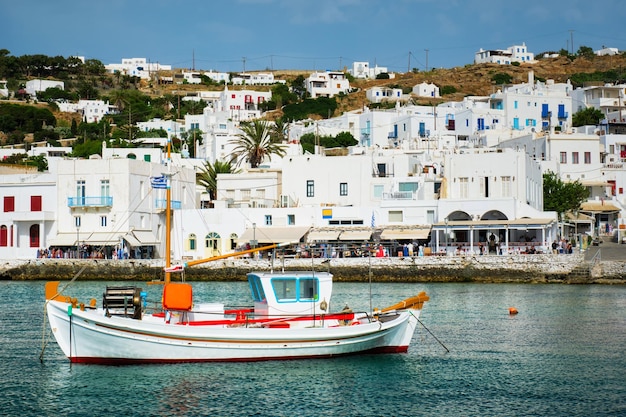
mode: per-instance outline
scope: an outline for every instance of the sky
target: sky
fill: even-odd
[[[103,64],[120,63],[123,58],[143,58],[176,68],[230,72],[277,70],[340,70],[351,67],[352,62],[361,61],[387,68],[389,72],[405,72],[413,69],[450,68],[473,63],[474,54],[480,49],[502,49],[523,43],[535,54],[563,49],[576,51],[582,45],[597,50],[604,46],[626,50],[626,3],[621,0],[280,0],[0,0],[0,49],[6,49],[14,56],[41,54],[52,56],[77,56],[100,60]]]

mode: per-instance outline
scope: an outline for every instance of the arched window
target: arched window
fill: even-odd
[[[189,250],[196,250],[196,242],[197,244],[196,235],[194,234],[190,234],[188,240],[188,244]]]
[[[40,229],[38,224],[35,224],[30,227],[29,231],[30,243],[30,247],[33,248],[39,248],[40,246]]]
[[[212,232],[208,234],[207,234],[205,238],[205,247],[209,249],[217,250],[218,248],[218,239],[221,239],[220,238],[219,234]]]
[[[3,226],[0,226],[0,247],[6,247],[8,244],[8,231],[6,226],[5,225],[1,225]]]
[[[237,244],[236,242],[238,237],[237,234],[234,233],[230,235],[230,246],[231,250],[235,250],[237,246]]]

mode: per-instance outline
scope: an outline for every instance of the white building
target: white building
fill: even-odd
[[[311,74],[305,81],[306,89],[311,98],[324,97],[332,97],[340,93],[345,93],[349,92],[350,88],[349,80],[345,76],[344,72],[332,72],[316,72]]]
[[[64,91],[64,81],[52,80],[35,79],[27,81],[25,89],[28,94],[33,97],[36,97],[37,92],[42,92],[49,88],[57,88]]]
[[[381,86],[376,86],[366,90],[366,97],[370,102],[375,103],[379,103],[385,101],[396,101],[407,100],[407,97],[403,96],[403,92],[401,88],[393,88]]]
[[[269,85],[277,83],[287,83],[283,80],[275,80],[273,73],[266,73],[260,72],[258,73],[241,73],[231,78],[231,80],[234,85]]]
[[[2,207],[0,211],[0,259],[34,259],[39,249],[48,247],[51,238],[56,234],[57,204],[56,175],[49,173],[41,173],[33,172],[12,174],[4,171],[0,178],[0,190]]]
[[[160,177],[165,173],[174,172],[171,183],[173,210],[192,209],[195,205],[195,174],[193,170],[177,166],[170,169],[164,164],[129,158],[113,157],[105,159],[68,159],[59,161],[57,179],[57,197],[56,218],[57,235],[48,243],[52,246],[68,248],[76,245],[76,241],[91,247],[93,251],[100,252],[102,256],[110,257],[117,248],[124,248],[129,251],[129,257],[162,257],[164,248],[165,208],[165,190],[151,187],[151,177]]]
[[[140,131],[147,132],[153,130],[163,130],[167,133],[167,137],[170,139],[174,137],[174,136],[179,137],[186,129],[185,125],[175,120],[164,120],[159,118],[155,118],[150,120],[146,122],[138,122],[137,126]]]
[[[144,79],[150,79],[153,74],[159,71],[171,71],[171,65],[163,65],[157,62],[150,62],[145,58],[123,58],[121,64],[114,63],[105,65],[105,68],[108,72],[113,73],[118,72],[124,75],[135,76]]]
[[[9,97],[9,91],[7,87],[7,81],[5,80],[0,80],[0,97]]]
[[[424,82],[421,83],[414,86],[412,90],[412,93],[419,97],[425,97],[436,98],[440,97],[439,87],[432,83]]]
[[[524,42],[522,45],[513,45],[504,50],[500,49],[492,50],[485,50],[481,49],[475,53],[474,64],[488,63],[494,63],[503,65],[507,65],[513,62],[527,63],[531,63],[535,62],[533,53],[529,52]]]
[[[109,114],[114,114],[118,112],[118,108],[115,106],[101,100],[80,100],[76,103],[61,101],[56,103],[60,111],[65,112],[78,113],[82,114],[83,121],[90,123],[98,123],[105,116]]]
[[[577,112],[591,107],[600,110],[605,117],[607,122],[611,123],[622,122],[626,121],[626,85],[622,84],[617,85],[608,84],[601,86],[593,86],[577,88],[570,93],[573,101],[573,111]]]
[[[353,62],[352,68],[347,71],[355,78],[362,79],[376,79],[378,75],[385,73],[389,74],[389,78],[395,78],[395,74],[389,72],[387,67],[380,67],[376,65],[372,68],[368,62]]]
[[[603,47],[602,49],[594,51],[594,53],[598,56],[608,56],[616,55],[620,54],[618,48],[610,47]]]

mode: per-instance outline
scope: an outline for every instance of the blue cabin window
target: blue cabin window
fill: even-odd
[[[277,301],[282,302],[311,301],[318,301],[319,297],[319,284],[318,279],[312,277],[304,278],[298,278],[283,277],[279,278],[273,278],[271,281],[273,290]]]
[[[265,301],[266,298],[264,292],[261,282],[259,277],[255,275],[250,275],[248,278],[253,300],[256,302],[260,302]]]

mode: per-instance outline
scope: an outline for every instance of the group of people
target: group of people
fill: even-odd
[[[36,258],[62,259],[130,259],[129,252],[127,247],[110,247],[98,248],[88,245],[83,244],[78,246],[78,250],[74,247],[64,249],[59,247],[42,248],[37,250]]]
[[[564,238],[562,238],[558,241],[554,240],[551,246],[553,255],[554,254],[569,254],[573,253],[573,247],[572,242],[568,241]]]

